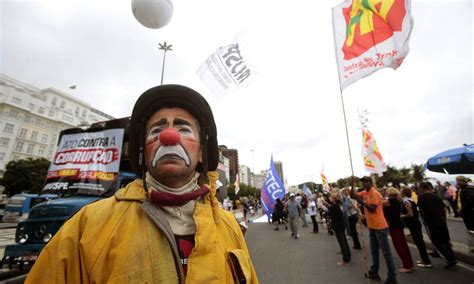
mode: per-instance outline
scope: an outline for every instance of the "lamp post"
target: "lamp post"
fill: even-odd
[[[162,68],[161,85],[163,84],[164,71],[165,67],[166,52],[168,51],[172,51],[171,47],[173,46],[171,45],[167,45],[167,44],[165,41],[163,44],[159,43],[159,49],[164,51],[164,54]]]

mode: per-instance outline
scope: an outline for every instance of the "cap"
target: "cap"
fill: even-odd
[[[216,127],[212,111],[208,103],[203,96],[194,90],[185,86],[170,84],[168,85],[162,85],[151,88],[143,93],[137,100],[132,112],[129,129],[129,153],[130,165],[134,173],[142,177],[144,166],[144,147],[146,131],[146,124],[149,118],[158,110],[167,107],[177,107],[187,110],[198,122],[201,130],[200,137],[200,142],[203,149],[203,164],[199,163],[196,169],[199,172],[216,169],[218,164],[219,157]]]
[[[470,182],[472,180],[464,176],[461,175],[456,177],[456,181],[462,181],[466,183]]]
[[[294,197],[296,195],[294,193],[290,193],[289,197]]]

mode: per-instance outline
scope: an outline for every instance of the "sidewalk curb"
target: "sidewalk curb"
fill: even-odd
[[[453,250],[456,260],[472,265],[474,265],[474,254],[470,255],[468,253],[460,251],[456,249],[456,246],[453,246]],[[427,241],[426,242],[427,237],[429,239],[427,235],[423,233],[424,241],[425,239],[425,244],[427,249],[433,250],[433,247],[431,241]],[[414,243],[410,235],[408,235],[410,234],[406,235],[406,238],[409,243],[414,244]]]

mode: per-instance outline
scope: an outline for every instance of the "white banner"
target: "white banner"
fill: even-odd
[[[380,69],[388,67],[396,69],[401,65],[409,50],[408,44],[413,25],[410,0],[348,0],[333,8],[333,27],[340,86],[343,89],[361,78],[368,76]]]
[[[119,172],[123,139],[124,129],[111,129],[102,131],[62,135],[57,151],[49,169],[47,179],[52,179],[64,177],[68,177],[72,179],[90,179],[107,180]]]
[[[197,74],[208,88],[218,97],[221,97],[237,89],[244,84],[248,83],[249,79],[252,75],[251,71],[248,67],[242,55],[238,44],[232,44],[227,46],[218,48],[214,53],[210,55],[204,63],[200,67],[197,72]]]

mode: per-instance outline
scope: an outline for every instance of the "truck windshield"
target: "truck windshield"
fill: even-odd
[[[14,196],[9,200],[8,205],[11,206],[16,206],[21,207],[26,199],[26,197],[24,196]]]

